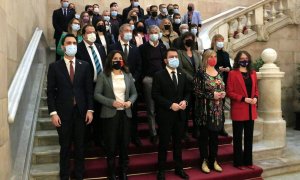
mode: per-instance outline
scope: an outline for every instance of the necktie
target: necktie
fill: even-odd
[[[100,62],[97,55],[95,50],[93,46],[90,46],[91,50],[92,50],[92,54],[96,68],[97,74],[98,76],[99,74],[102,70],[101,67]]]
[[[73,61],[70,61],[70,79],[73,84],[74,76],[74,72]]]
[[[175,86],[177,89],[177,79],[175,73],[175,71],[172,71],[172,79]]]
[[[128,44],[124,44],[124,52],[126,59],[128,56],[128,49],[127,48]]]
[[[64,13],[65,11],[64,15],[67,16],[67,9],[64,9]]]

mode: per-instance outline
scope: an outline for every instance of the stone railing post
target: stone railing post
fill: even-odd
[[[258,111],[259,115],[263,120],[263,139],[271,141],[272,143],[276,143],[276,145],[285,146],[286,126],[286,122],[282,119],[281,98],[281,81],[285,73],[280,71],[279,67],[274,63],[277,58],[277,52],[273,49],[269,48],[262,51],[261,57],[265,63],[259,70],[258,76],[260,80],[258,82],[259,92],[259,96]]]

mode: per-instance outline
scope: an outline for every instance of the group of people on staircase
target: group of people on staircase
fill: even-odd
[[[251,55],[246,51],[241,51],[237,53],[232,67],[230,61],[229,54],[225,51],[223,35],[217,34],[212,38],[211,48],[205,48],[198,34],[202,27],[200,12],[196,11],[193,3],[188,3],[187,12],[181,19],[178,4],[168,4],[152,5],[147,8],[147,16],[137,0],[130,0],[130,6],[124,9],[122,15],[118,14],[118,4],[114,2],[110,4],[110,10],[104,10],[102,15],[99,14],[99,4],[87,5],[80,16],[76,14],[75,5],[67,0],[60,0],[61,7],[53,12],[53,24],[55,32],[57,58],[55,62],[49,65],[47,80],[47,101],[52,123],[56,126],[59,137],[60,151],[60,179],[70,179],[70,167],[69,162],[71,151],[71,145],[74,144],[74,172],[75,179],[84,179],[84,151],[86,147],[95,145],[104,148],[107,159],[108,179],[127,179],[129,161],[128,150],[130,141],[138,147],[143,146],[138,133],[138,127],[139,119],[137,115],[138,104],[145,102],[149,127],[150,140],[153,145],[158,145],[158,167],[157,180],[165,180],[167,153],[169,142],[173,144],[173,158],[175,162],[175,174],[184,179],[189,179],[189,175],[185,172],[182,157],[182,140],[189,141],[188,120],[193,122],[192,136],[198,140],[200,155],[200,168],[204,173],[208,173],[212,170],[222,173],[222,168],[218,162],[218,135],[228,136],[224,126],[225,122],[224,110],[227,96],[231,102],[230,111],[233,129],[234,166],[240,169],[253,168],[252,161],[252,146],[254,121],[257,117],[256,109],[258,97],[258,92],[256,74],[251,68]],[[116,170],[116,158],[117,154],[119,161],[118,174]],[[242,148],[243,136],[244,130],[244,148]]]

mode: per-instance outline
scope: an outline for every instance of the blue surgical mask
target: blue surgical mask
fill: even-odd
[[[174,57],[175,58],[169,58],[168,61],[168,66],[175,69],[179,66],[179,59]]]
[[[116,17],[118,13],[116,12],[118,11],[111,11],[111,15],[112,17]]]
[[[179,9],[175,8],[174,11],[174,13],[179,13]]]
[[[103,16],[103,19],[106,21],[110,21],[110,16]]]
[[[161,12],[163,13],[167,13],[167,11],[168,13],[167,8],[162,8]]]
[[[192,34],[196,35],[198,31],[197,28],[192,28],[191,31]]]
[[[136,7],[140,6],[139,5],[139,2],[133,2],[133,6]]]
[[[174,20],[175,24],[180,24],[181,23],[181,19],[176,19]]]
[[[77,46],[75,45],[67,45],[69,46],[65,46],[65,54],[72,57],[76,55],[77,51]]]
[[[69,4],[68,2],[63,2],[62,7],[64,8],[68,8]]]
[[[78,24],[72,24],[71,26],[73,31],[77,31],[80,30],[80,25]]]
[[[157,34],[150,34],[150,36],[149,37],[152,42],[156,42],[159,38],[159,35]]]
[[[136,27],[132,24],[131,26],[131,30],[134,30],[135,28]]]
[[[126,41],[130,41],[132,38],[132,33],[128,32],[126,33],[124,33],[124,40]]]
[[[222,49],[224,46],[224,42],[216,42],[216,46],[218,49]]]

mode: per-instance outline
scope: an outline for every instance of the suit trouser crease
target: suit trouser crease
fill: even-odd
[[[57,128],[57,129],[59,136],[59,143],[61,147],[60,152],[60,175],[61,179],[69,179],[70,174],[69,170],[70,166],[69,164],[70,156],[70,152],[72,141],[74,142],[74,153],[75,165],[74,170],[76,179],[81,179],[83,178],[84,168],[84,143],[85,125],[84,118],[80,116],[79,110],[77,106],[74,106],[72,114],[71,119],[61,119],[61,127]]]
[[[154,115],[155,108],[154,101],[153,101],[151,93],[152,87],[153,78],[148,76],[146,76],[143,80],[143,84],[144,96],[147,107],[147,114],[149,126],[150,128],[150,132],[151,136],[153,136],[157,135],[157,133],[155,127],[155,113]]]

